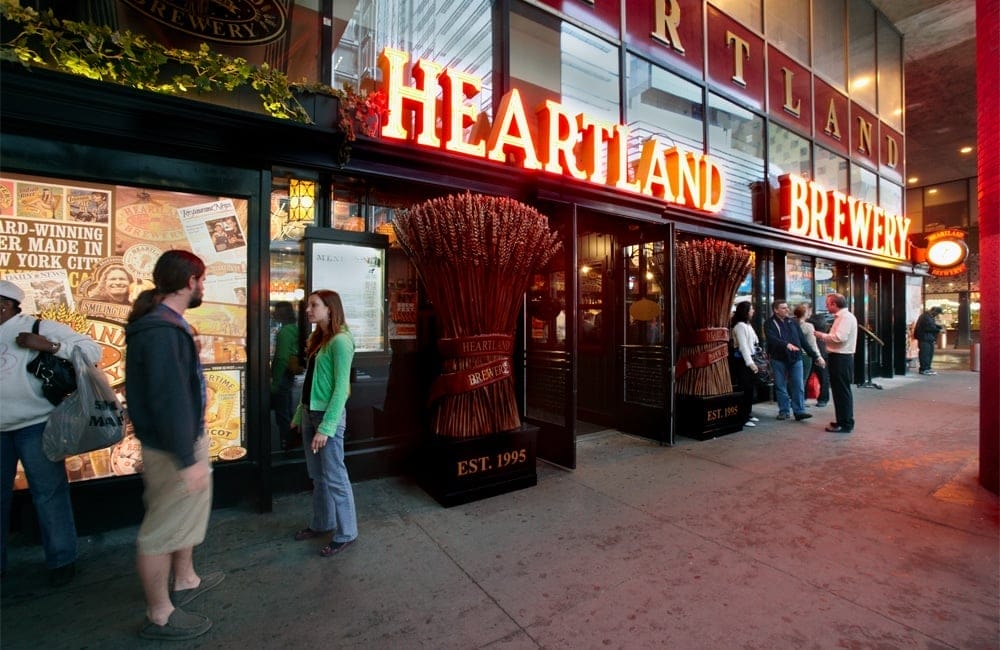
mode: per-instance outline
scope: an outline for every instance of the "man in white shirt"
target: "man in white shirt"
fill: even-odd
[[[856,349],[858,333],[857,319],[847,308],[847,301],[842,294],[829,294],[826,298],[826,305],[829,312],[836,317],[828,333],[816,331],[816,337],[826,343],[832,396],[834,401],[836,420],[824,429],[829,432],[850,433],[854,427],[853,397],[851,385],[854,375],[854,354]]]

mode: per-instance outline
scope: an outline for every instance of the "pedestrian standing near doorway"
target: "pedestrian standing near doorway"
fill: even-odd
[[[826,363],[819,351],[817,338],[815,336],[816,328],[809,320],[812,310],[809,303],[802,303],[794,308],[794,315],[799,324],[803,345],[803,376],[807,386],[811,373],[816,372],[819,379],[819,372],[825,369]]]
[[[788,419],[793,413],[796,420],[801,421],[812,417],[805,409],[801,334],[798,322],[789,317],[789,308],[786,301],[776,300],[772,305],[772,316],[765,321],[764,330],[774,379],[779,411],[777,419],[782,420]]]
[[[346,404],[349,393],[351,369],[355,349],[353,337],[346,324],[342,302],[338,293],[328,290],[319,290],[309,295],[306,306],[306,317],[315,327],[306,344],[307,365],[301,400],[291,425],[301,431],[308,475],[313,481],[313,512],[310,526],[296,532],[294,538],[299,541],[311,539],[332,531],[332,540],[320,550],[320,556],[329,557],[341,552],[353,543],[358,535],[353,491],[344,459],[344,436],[346,428]]]
[[[753,359],[753,352],[759,345],[759,339],[751,324],[754,310],[749,300],[737,304],[730,323],[731,345],[731,353],[729,357],[731,376],[739,390],[743,393],[743,407],[747,416],[745,427],[753,428],[760,419],[752,414],[758,368]]]
[[[193,547],[204,541],[211,509],[212,484],[208,437],[205,428],[206,387],[192,328],[183,317],[186,310],[200,306],[204,294],[205,263],[188,251],[169,250],[158,259],[153,270],[154,289],[143,291],[136,299],[126,327],[126,389],[129,415],[143,450],[143,473],[145,514],[137,538],[137,566],[146,601],[146,620],[138,633],[142,638],[164,640],[189,640],[207,632],[213,623],[205,616],[180,609],[224,580],[221,571],[199,576],[193,564]]]
[[[829,432],[851,433],[854,428],[853,396],[851,385],[854,375],[854,356],[857,344],[858,328],[857,319],[847,308],[846,298],[840,294],[829,294],[826,299],[826,307],[836,317],[828,333],[816,332],[816,338],[826,343],[828,353],[831,390],[834,402],[836,418],[825,430]]]
[[[943,311],[940,307],[935,306],[924,312],[918,319],[914,328],[914,337],[918,343],[919,373],[923,375],[933,375],[938,374],[931,368],[933,360],[937,336],[943,327],[936,321]]]
[[[817,341],[817,348],[824,361],[824,366],[815,365],[814,369],[820,381],[820,389],[815,406],[818,407],[823,407],[827,406],[830,399],[830,390],[829,365],[828,355],[826,345],[824,341],[816,337]],[[830,329],[825,314],[817,313],[811,309],[810,305],[811,316],[806,318],[814,327],[814,333],[819,332],[826,332]]]

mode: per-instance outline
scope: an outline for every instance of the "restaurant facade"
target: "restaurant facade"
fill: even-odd
[[[313,288],[340,291],[357,344],[344,449],[354,480],[418,471],[428,423],[428,388],[439,371],[435,311],[391,227],[395,216],[426,199],[468,192],[511,197],[540,211],[560,235],[562,250],[534,277],[525,297],[512,363],[523,420],[538,427],[537,457],[574,469],[576,436],[608,427],[672,444],[678,435],[673,374],[677,361],[674,257],[678,243],[711,238],[751,249],[754,266],[735,298],[754,302],[758,333],[774,299],[812,303],[822,313],[827,292],[842,292],[865,329],[856,357],[855,378],[859,386],[907,372],[911,326],[920,312],[925,266],[915,265],[904,206],[903,52],[901,35],[865,0],[467,0],[244,1],[224,9],[163,1],[52,3],[65,17],[143,34],[174,47],[212,49],[284,71],[289,79],[351,87],[386,108],[300,123],[266,114],[252,96],[164,95],[47,70],[4,64],[0,112],[0,274],[26,289],[25,310],[52,318],[83,313],[86,332],[103,345],[102,368],[124,396],[124,325],[134,294],[150,285],[152,265],[163,250],[190,249],[207,262],[205,305],[186,314],[198,332],[209,397],[206,418],[216,470],[216,504],[250,501],[269,511],[273,493],[307,484],[300,450],[283,450],[269,406],[276,302],[299,304]],[[136,520],[141,510],[141,447],[131,434],[114,447],[67,460],[82,531]],[[104,289],[113,273],[126,275],[132,297],[115,302]]]

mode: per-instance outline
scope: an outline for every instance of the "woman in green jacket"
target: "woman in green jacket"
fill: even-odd
[[[301,400],[291,425],[301,431],[308,473],[313,482],[313,516],[310,526],[297,532],[294,539],[304,541],[332,531],[332,541],[320,550],[320,556],[329,557],[343,550],[357,538],[357,527],[353,492],[344,460],[344,434],[346,427],[346,403],[349,393],[350,372],[354,353],[354,340],[345,322],[344,310],[339,293],[327,290],[318,290],[309,295],[306,307],[307,320],[315,327],[306,344],[307,365]]]

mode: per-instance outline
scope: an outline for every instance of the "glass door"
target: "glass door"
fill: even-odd
[[[618,428],[668,444],[672,443],[673,349],[673,226],[640,226],[623,240],[620,252],[622,275],[620,308],[625,326],[618,354],[620,383]]]
[[[572,244],[576,237],[575,207],[554,203],[538,206],[539,211],[550,216],[552,228],[559,231],[563,247],[544,268],[534,274],[525,302],[523,331],[524,369],[522,395],[525,421],[539,427],[536,456],[557,465],[572,469],[576,467],[575,441],[577,404],[575,352],[576,344],[576,302],[570,298],[576,293],[577,281],[575,275],[566,271],[575,268],[576,249]]]

